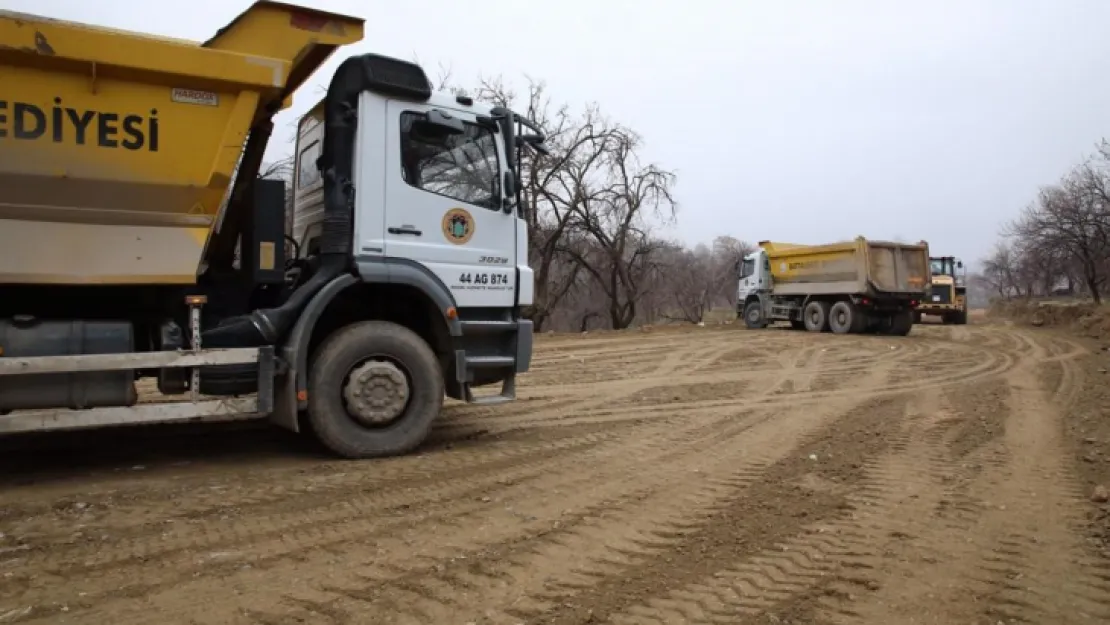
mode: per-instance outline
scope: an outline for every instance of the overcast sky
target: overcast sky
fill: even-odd
[[[637,129],[647,140],[646,157],[678,172],[679,224],[672,234],[692,244],[726,233],[745,239],[815,243],[855,236],[929,240],[932,251],[975,260],[990,251],[1000,224],[1032,199],[1039,185],[1054,181],[1110,131],[1110,0],[792,0],[676,1],[574,0],[538,3],[518,0],[387,2],[379,0],[301,0],[317,8],[361,16],[367,20],[364,42],[340,51],[282,115],[270,157],[291,151],[291,121],[319,97],[313,86],[325,83],[341,57],[366,50],[421,61],[432,76],[440,63],[451,67],[456,81],[464,84],[481,74],[522,82],[524,73],[547,82],[553,98],[575,105],[596,100],[611,117]],[[243,0],[103,0],[0,0],[1,8],[202,41],[251,3]]]

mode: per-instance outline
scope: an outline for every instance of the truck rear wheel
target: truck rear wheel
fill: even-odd
[[[851,301],[838,301],[829,309],[829,326],[832,332],[836,334],[861,333],[866,324],[866,320],[860,310]]]
[[[968,312],[966,308],[959,311],[955,314],[955,318],[954,322],[959,325],[966,325],[968,318]]]
[[[308,419],[317,438],[331,451],[345,458],[368,458],[395,455],[410,451],[425,439],[442,408],[444,393],[443,376],[433,350],[416,333],[398,324],[382,321],[364,321],[341,328],[324,341],[310,366],[309,376]]]
[[[765,328],[767,324],[764,318],[762,305],[757,301],[752,301],[745,306],[744,313],[745,326],[750,329],[760,329]]]
[[[819,301],[811,301],[806,305],[803,315],[803,320],[807,331],[814,332],[822,332],[828,329],[829,305],[827,302]]]

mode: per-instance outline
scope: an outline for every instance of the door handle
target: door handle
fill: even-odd
[[[389,234],[409,234],[417,236],[422,236],[422,231],[407,227],[391,227],[387,229]]]

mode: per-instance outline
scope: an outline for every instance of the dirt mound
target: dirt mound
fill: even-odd
[[[1110,307],[1087,301],[1058,301],[1017,300],[1013,301],[996,301],[992,303],[988,312],[989,316],[1010,319],[1016,322],[1037,327],[1060,327],[1075,331],[1087,337],[1103,340],[1110,339]]]

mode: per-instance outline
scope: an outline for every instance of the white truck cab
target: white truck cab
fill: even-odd
[[[763,293],[770,293],[773,287],[773,279],[769,259],[765,251],[761,247],[747,255],[739,263],[738,302],[748,301],[749,297]]]
[[[420,268],[448,290],[461,314],[476,308],[508,309],[532,304],[534,279],[527,257],[527,223],[517,206],[508,161],[512,156],[494,119],[492,107],[463,96],[434,92],[424,103],[363,92],[360,97],[354,185],[371,191],[357,194],[353,228],[357,257],[364,262],[394,263],[401,261]],[[293,235],[302,254],[307,254],[319,239],[323,226],[323,184],[316,166],[323,140],[322,102],[302,119],[298,138],[294,206]],[[446,133],[428,121],[429,115],[458,123],[462,132]]]

